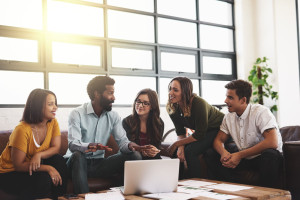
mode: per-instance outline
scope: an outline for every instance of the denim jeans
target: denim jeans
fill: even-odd
[[[79,151],[75,151],[68,160],[67,164],[70,174],[72,178],[73,185],[73,189],[75,194],[85,193],[89,192],[88,182],[88,178],[93,177],[93,178],[104,177],[109,177],[115,174],[124,172],[124,162],[127,160],[139,160],[143,158],[139,152],[132,152],[127,154],[119,152],[107,158],[91,159],[86,158],[85,154]]]

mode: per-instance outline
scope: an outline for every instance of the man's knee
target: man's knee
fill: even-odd
[[[280,152],[278,150],[269,148],[270,149],[265,149],[261,154],[261,158],[264,159],[271,159],[271,160],[273,159],[277,161],[277,160],[281,160],[282,156]]]
[[[67,163],[68,168],[72,167],[75,163],[75,165],[78,164],[82,164],[86,163],[86,159],[85,154],[79,151],[75,151],[75,153],[74,151],[68,160]]]

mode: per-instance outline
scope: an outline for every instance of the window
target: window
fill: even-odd
[[[211,104],[222,104],[224,99],[224,84],[231,80],[236,78],[236,58],[234,42],[235,29],[233,19],[234,13],[234,0],[86,0],[29,0],[25,1],[17,0],[0,0],[0,92],[5,94],[0,100],[0,107],[23,106],[29,93],[33,89],[39,87],[53,90],[57,95],[58,103],[66,107],[80,104],[89,100],[86,90],[86,85],[91,78],[97,75],[109,75],[116,80],[115,106],[131,106],[136,94],[140,89],[149,88],[156,90],[159,95],[161,106],[166,105],[168,98],[168,84],[174,76],[188,76],[194,83],[194,92],[202,96]],[[14,91],[20,92],[20,97],[16,97]]]

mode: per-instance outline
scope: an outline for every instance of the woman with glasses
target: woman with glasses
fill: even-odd
[[[58,154],[61,146],[61,135],[58,123],[55,117],[57,109],[57,100],[55,94],[49,90],[41,89],[35,89],[30,94],[27,100],[21,121],[16,127],[10,136],[6,147],[0,157],[0,188],[7,192],[18,196],[18,199],[36,199],[49,198],[56,199],[66,192],[67,180],[67,169],[64,158]]]
[[[122,123],[125,130],[126,130],[128,139],[142,146],[148,145],[151,148],[141,151],[143,159],[160,159],[159,149],[161,144],[164,127],[164,123],[160,117],[160,111],[157,94],[156,92],[150,89],[142,89],[137,95],[133,104],[133,113],[125,118]]]
[[[193,86],[191,80],[185,77],[174,77],[169,84],[169,99],[167,105],[167,110],[172,121],[175,127],[178,138],[168,149],[169,155],[172,156],[177,156],[182,162],[186,161],[190,178],[200,178],[201,165],[198,156],[203,153],[212,146],[213,141],[219,130],[220,125],[225,115],[209,104],[202,98],[193,93]],[[192,129],[194,131],[192,135],[186,135],[186,128]]]

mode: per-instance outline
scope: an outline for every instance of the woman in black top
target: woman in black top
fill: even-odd
[[[209,104],[202,98],[192,93],[193,87],[191,80],[185,77],[175,77],[169,84],[169,100],[167,106],[167,110],[176,130],[179,139],[171,145],[168,149],[170,156],[175,156],[174,154],[177,148],[176,156],[183,162],[186,160],[190,178],[200,178],[200,164],[198,156],[203,153],[212,146],[213,141],[218,132],[224,116],[224,114]],[[189,136],[186,133],[186,128],[193,129],[193,134]]]
[[[158,99],[156,92],[150,89],[142,89],[137,95],[135,100],[133,104],[133,114],[128,116],[124,119],[122,123],[125,130],[126,130],[128,139],[142,146],[149,145],[151,148],[143,150],[142,153],[143,159],[159,159],[160,157],[159,151],[161,145],[162,137],[164,129],[164,123],[160,117],[160,110],[159,106]]]

